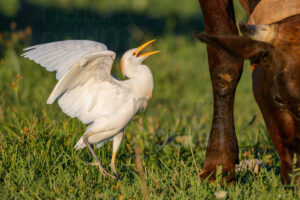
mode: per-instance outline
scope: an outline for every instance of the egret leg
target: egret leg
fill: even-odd
[[[112,172],[113,172],[115,176],[119,179],[119,176],[116,170],[115,166],[115,162],[116,152],[113,152],[112,157],[111,164],[110,164]]]
[[[93,132],[91,132],[83,136],[83,140],[86,145],[93,156],[95,158],[96,162],[94,163],[88,163],[91,165],[95,165],[99,167],[99,169],[100,173],[104,176],[109,176],[115,179],[119,179],[117,177],[109,173],[104,169],[100,160],[97,156],[92,147],[91,148],[91,144],[88,141],[88,137],[92,136],[92,135],[96,133]]]
[[[113,152],[110,167],[111,165],[111,169],[116,177],[119,178],[118,174],[115,167],[115,162],[116,154],[117,152],[123,137],[123,131],[114,136],[113,141]]]

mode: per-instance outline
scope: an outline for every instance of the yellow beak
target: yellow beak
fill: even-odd
[[[144,44],[139,47],[138,48],[136,52],[134,54],[135,56],[140,57],[140,56],[144,57],[148,57],[148,56],[156,54],[160,52],[161,51],[155,51],[147,53],[146,53],[139,55],[140,52],[149,45],[153,43],[155,40],[152,40]]]

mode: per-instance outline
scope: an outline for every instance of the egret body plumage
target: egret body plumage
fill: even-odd
[[[153,78],[151,71],[143,62],[148,56],[158,53],[158,51],[142,54],[140,53],[145,47],[154,42],[154,39],[137,48],[131,49],[122,56],[121,63],[122,74],[129,79],[121,81],[111,74],[111,70],[116,56],[115,52],[107,50],[105,45],[97,42],[86,40],[68,40],[38,45],[33,46],[25,49],[24,57],[34,61],[44,67],[49,71],[56,71],[56,77],[58,82],[49,97],[46,103],[51,104],[56,100],[64,113],[71,117],[76,117],[83,123],[88,125],[85,132],[75,146],[76,150],[88,147],[96,161],[93,165],[97,165],[102,174],[110,176],[117,179],[118,177],[115,167],[115,161],[116,153],[122,140],[125,127],[136,114],[140,110],[145,109],[149,100],[152,96],[152,92],[154,87]],[[103,167],[99,159],[90,144],[96,144],[100,148],[106,140],[113,140],[113,151],[111,163],[111,168],[114,175],[107,172]]]

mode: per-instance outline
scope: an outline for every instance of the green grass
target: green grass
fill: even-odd
[[[155,88],[152,99],[146,112],[140,114],[133,119],[126,129],[124,139],[117,155],[116,166],[121,178],[119,182],[101,176],[97,168],[85,163],[93,160],[87,149],[74,151],[73,147],[84,132],[85,128],[77,119],[71,119],[61,112],[57,104],[47,105],[46,101],[56,82],[54,73],[48,72],[36,64],[19,56],[20,51],[9,48],[5,49],[3,64],[0,59],[0,193],[0,199],[142,199],[145,192],[150,199],[215,199],[214,192],[225,190],[229,199],[300,199],[299,193],[292,189],[287,189],[281,184],[279,175],[280,161],[271,143],[259,110],[254,100],[251,87],[251,72],[247,63],[241,81],[238,87],[235,106],[235,121],[240,150],[240,160],[255,158],[262,160],[266,167],[257,175],[251,172],[241,172],[236,174],[237,184],[224,187],[218,183],[212,184],[200,180],[198,175],[204,162],[206,144],[209,135],[212,117],[212,92],[208,70],[205,46],[194,39],[192,35],[167,34],[158,36],[155,48],[163,52],[150,58],[145,62],[153,71],[155,82]],[[96,151],[106,168],[109,169],[112,145],[108,143],[103,147]],[[142,162],[141,164],[145,175],[141,177],[135,161],[137,148],[141,150]],[[119,75],[119,57],[113,70]],[[142,189],[144,179],[146,183],[146,189]],[[256,116],[254,123],[249,125],[254,116]],[[17,76],[18,72],[23,77]]]
[[[267,168],[262,170],[258,176],[253,173],[236,173],[237,184],[224,189],[219,184],[213,185],[199,179],[198,174],[204,162],[205,148],[210,129],[212,110],[212,99],[206,55],[205,46],[197,42],[187,40],[183,37],[168,36],[168,38],[159,38],[155,48],[163,51],[160,55],[154,56],[147,61],[153,72],[155,79],[155,89],[153,98],[146,112],[139,115],[130,123],[125,132],[125,138],[122,144],[117,157],[117,168],[121,176],[120,183],[100,175],[97,168],[86,164],[86,161],[93,161],[87,149],[75,152],[73,146],[84,131],[85,126],[75,119],[71,119],[63,114],[57,105],[46,105],[46,100],[56,82],[53,73],[47,72],[37,65],[23,58],[19,58],[23,78],[16,82],[17,77],[8,55],[6,63],[0,66],[1,90],[1,107],[0,120],[1,124],[0,157],[0,192],[2,197],[21,198],[62,198],[100,198],[109,199],[113,198],[138,199],[142,198],[140,178],[137,172],[135,162],[135,145],[141,146],[142,157],[148,194],[151,199],[167,199],[171,198],[182,199],[209,199],[214,198],[214,192],[222,189],[228,191],[228,196],[233,199],[253,199],[258,197],[262,199],[273,199],[283,195],[285,199],[292,199],[297,196],[290,190],[285,190],[281,184],[278,172],[280,162],[268,138],[263,122],[253,98],[251,91],[251,76],[249,67],[245,67],[245,72],[238,89],[235,108],[236,126],[241,153],[240,160],[255,157],[266,161]],[[96,151],[107,168],[111,154],[111,143]],[[248,125],[254,115],[258,116],[256,120],[252,125]],[[243,153],[252,149],[256,148],[246,158]],[[167,143],[166,141],[173,136],[177,136],[174,140]],[[16,83],[13,89],[12,85],[12,81]],[[119,70],[117,64],[115,71]]]

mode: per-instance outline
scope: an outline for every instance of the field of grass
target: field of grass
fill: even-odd
[[[199,199],[215,199],[215,192],[226,191],[228,199],[300,199],[300,194],[294,189],[288,189],[280,183],[280,161],[271,143],[260,113],[253,97],[251,86],[251,70],[246,62],[243,77],[238,87],[235,106],[235,121],[240,150],[240,160],[257,158],[263,161],[264,165],[258,175],[253,172],[240,172],[236,174],[237,184],[224,187],[217,181],[214,185],[200,180],[198,175],[204,162],[206,144],[209,135],[212,116],[212,93],[206,55],[206,46],[193,39],[191,26],[199,22],[199,25],[194,30],[202,29],[200,13],[198,17],[188,25],[173,24],[172,18],[165,17],[170,21],[163,25],[169,27],[161,32],[155,24],[149,29],[135,24],[138,20],[130,21],[132,31],[124,32],[125,46],[120,40],[115,46],[111,38],[100,39],[84,33],[80,38],[86,37],[104,42],[113,49],[118,50],[119,56],[113,71],[120,77],[119,58],[124,49],[134,47],[149,39],[156,38],[155,48],[163,52],[150,58],[145,62],[152,70],[155,81],[155,88],[152,99],[146,111],[135,117],[125,130],[125,136],[117,155],[116,166],[121,178],[120,182],[102,177],[97,168],[85,163],[93,160],[87,149],[76,151],[72,148],[84,132],[85,128],[78,119],[71,119],[61,112],[57,104],[47,105],[46,101],[56,83],[55,74],[48,72],[36,64],[19,56],[23,47],[39,42],[52,41],[47,37],[39,38],[45,30],[41,22],[32,20],[32,36],[30,27],[24,28],[27,21],[20,16],[15,17],[17,24],[11,23],[7,17],[3,24],[8,24],[6,30],[2,30],[0,66],[0,199]],[[109,169],[112,145],[108,143],[99,150],[96,150],[105,167]],[[65,22],[60,22],[57,26],[67,29],[67,35],[53,37],[58,39],[79,38],[72,34],[72,29],[61,25]],[[55,22],[49,22],[50,31],[55,31]],[[141,16],[149,23],[154,22],[151,17]],[[238,19],[243,19],[244,14],[238,11]],[[178,30],[187,27],[186,31]],[[196,0],[194,6],[198,6]],[[19,31],[25,28],[25,32]],[[61,29],[56,31],[61,33]]]

